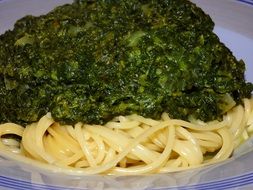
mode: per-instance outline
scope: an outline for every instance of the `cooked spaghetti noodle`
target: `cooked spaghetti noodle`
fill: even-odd
[[[206,123],[199,121],[188,122],[169,118],[168,114],[163,113],[160,120],[155,120],[137,115],[121,116],[117,117],[103,126],[78,123],[74,126],[68,125],[61,125],[53,120],[49,112],[37,122],[25,127],[12,123],[7,123],[0,125],[0,149],[11,151],[15,160],[15,154],[22,155],[28,158],[67,169],[72,168],[76,168],[78,172],[82,171],[83,174],[106,174],[129,175],[153,173],[161,173],[181,170],[224,160],[231,156],[235,147],[248,138],[253,130],[253,98],[249,99],[244,99],[244,106],[239,105],[234,108],[225,115],[222,121],[214,121]],[[20,142],[14,139],[6,138],[6,134],[18,135],[23,139]]]

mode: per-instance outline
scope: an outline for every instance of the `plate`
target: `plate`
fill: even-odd
[[[234,188],[241,189],[253,189],[253,139],[250,139],[237,149],[233,157],[221,163],[196,169],[173,173],[142,176],[121,177],[113,176],[68,176],[58,173],[48,173],[32,166],[26,163],[19,163],[0,157],[0,189],[50,189],[54,190],[77,189],[120,189],[124,190],[147,189],[165,190],[170,189],[228,189]],[[216,24],[215,31],[218,35],[223,43],[227,45],[238,59],[244,59],[247,68],[246,77],[247,80],[253,82],[253,75],[249,72],[253,71],[253,58],[252,54],[253,40],[253,27],[252,23],[253,15],[253,0],[233,0],[229,1],[225,0],[191,0],[206,11],[212,17]],[[57,5],[72,2],[71,0],[52,0],[48,1],[32,0],[0,0],[0,33],[12,28],[15,21],[19,18],[28,14],[39,15],[47,12]]]

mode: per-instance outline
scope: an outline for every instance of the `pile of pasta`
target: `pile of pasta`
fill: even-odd
[[[25,127],[12,123],[0,124],[0,150],[10,152],[12,158],[15,159],[15,155],[21,155],[27,158],[54,166],[84,174],[103,174],[126,175],[133,175],[153,173],[163,173],[177,171],[217,162],[229,158],[232,154],[234,149],[244,141],[248,139],[253,131],[253,98],[249,99],[244,99],[243,104],[235,107],[232,110],[225,114],[222,121],[213,121],[206,123],[196,120],[189,122],[170,118],[167,113],[163,113],[160,120],[155,120],[137,115],[119,116],[104,125],[90,125],[79,122],[73,126],[69,125],[61,125],[53,120],[49,112],[37,122]],[[21,140],[17,138],[9,138],[9,134],[19,136]]]

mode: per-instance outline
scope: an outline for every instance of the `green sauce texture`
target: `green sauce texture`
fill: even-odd
[[[139,114],[143,116],[159,119],[162,112],[167,112],[173,118],[186,119],[195,118],[207,121],[220,118],[222,114],[230,109],[244,98],[249,98],[253,89],[253,85],[246,82],[244,77],[245,65],[243,61],[236,60],[231,51],[221,43],[217,35],[213,33],[214,24],[210,17],[194,4],[187,0],[76,0],[71,4],[67,4],[56,8],[48,14],[37,17],[33,16],[27,16],[17,21],[13,30],[7,31],[0,36],[0,122],[32,123],[48,112],[51,112],[54,119],[63,123],[71,124],[81,121],[87,123],[103,124],[118,115]]]

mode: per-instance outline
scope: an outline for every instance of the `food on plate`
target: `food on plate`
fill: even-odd
[[[126,1],[99,1],[77,0],[72,3],[58,7],[49,13],[38,17],[27,16],[17,21],[13,30],[7,31],[0,36],[0,101],[2,105],[0,109],[0,134],[2,138],[1,148],[26,156],[32,159],[69,169],[77,168],[86,174],[136,174],[166,172],[193,167],[200,164],[211,163],[228,158],[239,143],[248,136],[252,129],[253,107],[251,96],[253,85],[244,79],[245,65],[242,60],[238,61],[213,32],[214,24],[210,17],[194,4],[187,0],[149,1],[134,0]]]

